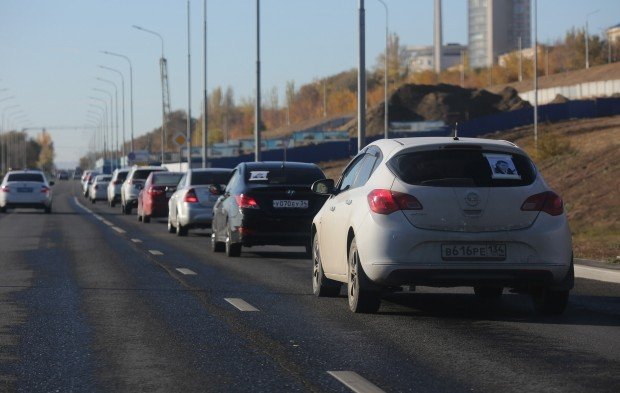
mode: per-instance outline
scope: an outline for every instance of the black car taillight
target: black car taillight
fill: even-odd
[[[528,197],[521,207],[521,211],[541,211],[553,216],[561,215],[563,212],[563,201],[560,196],[551,191],[540,193]]]

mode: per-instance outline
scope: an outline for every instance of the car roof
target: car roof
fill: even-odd
[[[498,140],[482,138],[472,138],[436,137],[412,137],[408,138],[380,139],[370,144],[378,147],[387,155],[392,155],[403,150],[419,148],[423,149],[442,148],[447,146],[454,147],[462,146],[464,147],[473,145],[480,146],[487,149],[493,149],[504,150],[514,152],[523,152],[518,146],[511,142],[503,140]]]
[[[232,168],[192,168],[187,171],[193,173],[200,172],[231,172],[232,170]]]
[[[283,167],[285,168],[304,169],[314,169],[319,167],[316,164],[312,163],[295,162],[285,161],[267,161],[263,162],[246,162],[239,165],[243,165],[249,169],[258,169],[256,168],[265,169],[279,169]]]
[[[36,169],[29,169],[25,170],[12,170],[6,173],[9,174],[18,174],[29,173],[33,173],[44,174],[43,171]]]

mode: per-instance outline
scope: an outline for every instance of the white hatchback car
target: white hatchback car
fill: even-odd
[[[97,175],[94,179],[92,183],[89,187],[88,199],[94,204],[98,200],[106,200],[107,194],[108,185],[112,177],[111,175]]]
[[[313,221],[313,290],[316,296],[337,296],[342,283],[347,283],[350,309],[355,312],[376,312],[380,307],[381,291],[403,285],[415,285],[441,287],[471,286],[479,297],[494,298],[501,296],[504,288],[531,294],[535,309],[546,314],[558,314],[564,312],[574,280],[571,236],[561,197],[552,192],[527,154],[511,142],[481,139],[443,137],[379,140],[364,148],[347,166],[337,184],[331,179],[317,181],[312,187],[313,191],[330,196]]]
[[[54,182],[48,181],[44,173],[38,170],[21,170],[17,171],[11,171],[6,174],[0,186],[0,212],[4,213],[9,208],[31,208],[44,209],[45,213],[51,213],[52,207],[52,191],[50,187]]]

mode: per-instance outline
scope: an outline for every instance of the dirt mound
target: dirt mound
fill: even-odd
[[[555,98],[551,101],[548,103],[553,104],[562,104],[570,101],[568,98],[560,94],[557,94]]]
[[[389,122],[396,122],[435,121],[441,120],[449,124],[501,112],[519,109],[530,106],[529,102],[521,100],[515,88],[507,87],[497,94],[492,93],[486,90],[462,88],[458,86],[445,84],[433,85],[422,85],[408,84],[399,88],[389,99]],[[384,121],[384,105],[380,104],[369,111],[367,115],[367,135],[377,135],[383,133]],[[357,133],[357,120],[353,120],[344,127],[351,133]]]

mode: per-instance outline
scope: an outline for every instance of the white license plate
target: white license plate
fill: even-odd
[[[28,187],[18,187],[17,190],[18,193],[32,193],[33,191],[33,189]]]
[[[273,207],[276,208],[294,208],[307,209],[308,207],[308,200],[273,200]]]
[[[441,244],[441,256],[443,260],[481,260],[498,261],[505,260],[507,255],[507,249],[506,244],[494,243],[482,243],[478,244],[462,243],[456,244]]]

